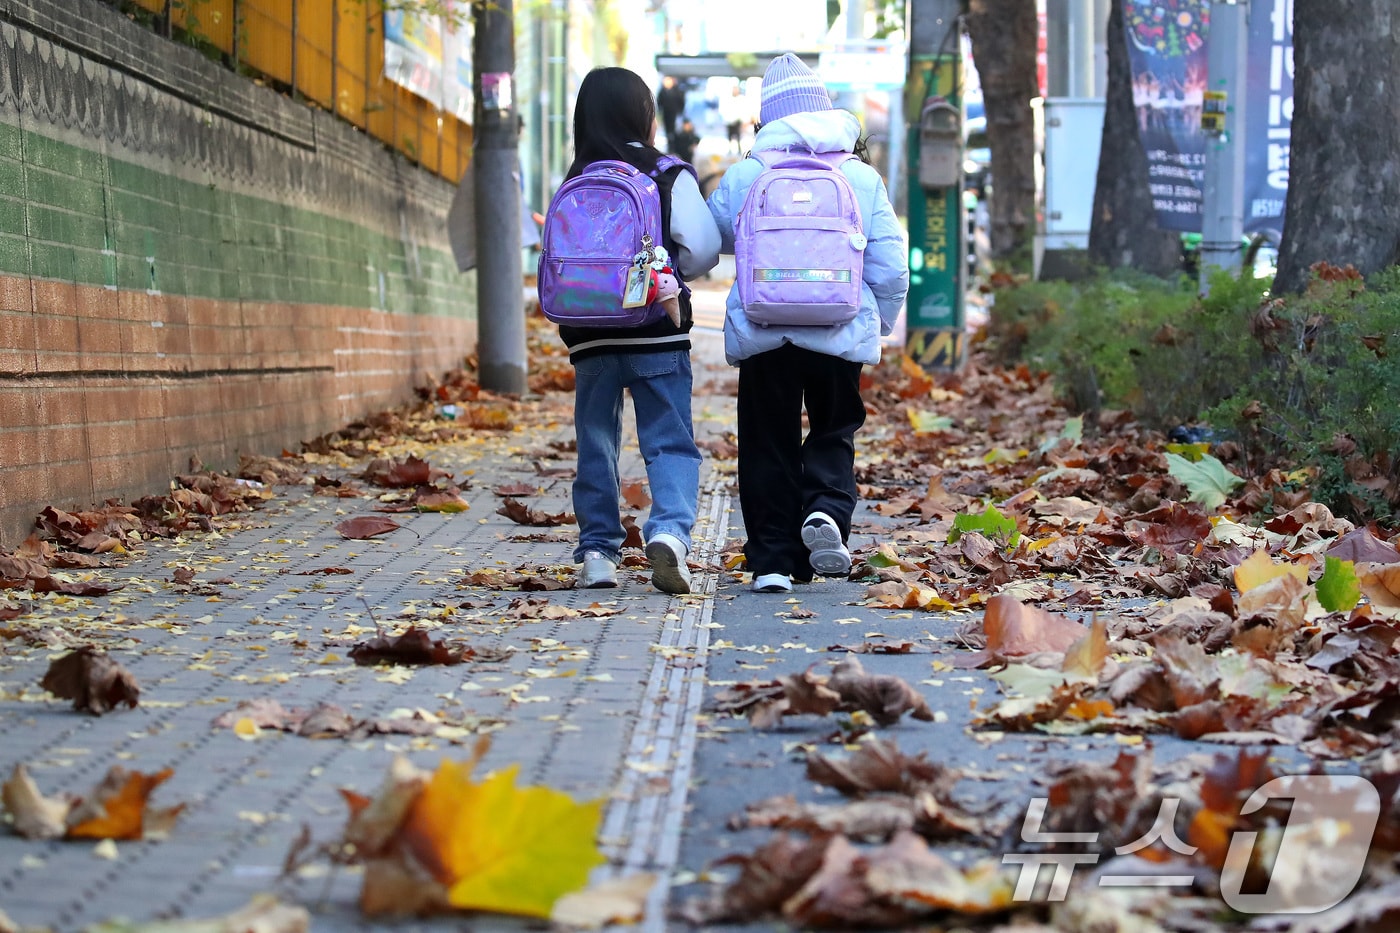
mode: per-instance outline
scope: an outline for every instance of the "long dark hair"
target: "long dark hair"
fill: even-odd
[[[641,77],[627,69],[617,66],[591,69],[581,83],[575,105],[573,125],[575,157],[566,177],[573,178],[589,163],[607,159],[624,161],[646,172],[654,171],[662,153],[648,143],[655,120],[655,103],[649,87]]]

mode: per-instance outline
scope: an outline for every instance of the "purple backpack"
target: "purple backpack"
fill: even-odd
[[[735,251],[739,300],[749,321],[762,326],[834,326],[851,321],[859,311],[866,239],[854,190],[838,166],[855,157],[852,153],[753,152],[766,167],[751,185],[735,224]]]
[[[538,293],[542,312],[554,323],[576,326],[632,327],[651,324],[666,316],[659,302],[623,308],[623,295],[631,268],[639,253],[663,243],[660,193],[655,177],[676,165],[689,166],[673,156],[662,156],[652,176],[618,159],[591,162],[579,176],[566,180],[556,192],[547,211],[538,268]]]

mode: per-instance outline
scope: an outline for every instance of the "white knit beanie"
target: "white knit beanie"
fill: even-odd
[[[831,100],[820,77],[795,54],[788,52],[776,58],[769,65],[761,82],[760,124],[766,124],[798,113],[832,110]]]

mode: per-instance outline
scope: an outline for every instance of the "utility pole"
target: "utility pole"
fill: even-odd
[[[906,303],[906,352],[925,369],[954,370],[966,360],[964,291],[966,227],[962,199],[962,143],[960,119],[951,134],[945,122],[950,113],[945,104],[961,112],[962,82],[960,0],[911,0],[909,69],[903,109],[910,123],[906,143],[910,288]],[[944,170],[931,174],[924,162],[938,162]],[[956,170],[948,171],[948,159],[955,161]]]
[[[513,79],[514,60],[513,0],[495,0],[476,6],[473,52],[475,111],[472,158],[474,191],[477,270],[478,362],[480,387],[492,392],[522,394],[527,390],[527,364],[521,252],[521,186],[519,173],[518,128]]]
[[[1234,272],[1241,266],[1245,157],[1245,96],[1247,75],[1248,1],[1223,0],[1212,4],[1210,30],[1207,41],[1208,80],[1201,120],[1207,136],[1203,188],[1203,221],[1199,288],[1202,293],[1209,293],[1209,276],[1217,269]]]

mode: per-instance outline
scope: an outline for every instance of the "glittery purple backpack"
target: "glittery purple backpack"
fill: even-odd
[[[673,156],[663,156],[651,175],[619,160],[602,160],[587,165],[579,175],[564,182],[556,192],[546,213],[538,271],[538,293],[542,312],[554,323],[576,326],[629,327],[648,325],[666,316],[660,302],[624,308],[623,296],[630,270],[641,251],[663,244],[661,196],[655,177],[676,165],[689,166]]]

